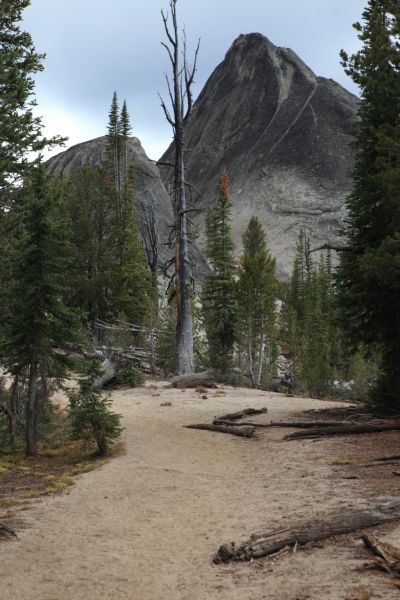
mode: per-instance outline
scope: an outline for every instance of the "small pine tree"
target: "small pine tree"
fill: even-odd
[[[111,395],[103,392],[96,384],[96,380],[100,373],[99,368],[93,363],[89,369],[87,376],[79,381],[79,390],[73,390],[68,392],[69,404],[69,416],[71,427],[73,437],[89,445],[96,444],[99,455],[103,456],[107,454],[110,444],[114,443],[120,436],[122,431],[121,422],[121,415],[117,414],[110,410],[112,404]]]
[[[26,380],[27,389],[26,406],[26,447],[28,456],[35,456],[42,414],[50,379],[57,382],[64,377],[68,363],[64,351],[70,344],[78,341],[79,322],[77,313],[65,304],[66,289],[65,274],[69,265],[69,224],[61,215],[59,191],[47,181],[43,165],[37,166],[19,199],[21,206],[16,222],[17,232],[11,260],[11,280],[8,287],[4,292],[8,297],[6,304],[8,311],[3,317],[3,362],[8,372],[17,378]]]
[[[216,202],[209,211],[207,222],[207,238],[208,242],[207,251],[213,272],[204,282],[201,298],[203,317],[208,343],[208,355],[210,364],[215,371],[225,377],[232,365],[237,313],[235,294],[233,243],[231,236],[231,204],[229,194],[229,180],[226,170],[221,177],[219,188],[219,196]]]
[[[331,261],[330,256],[321,255],[319,264],[315,263],[311,257],[309,240],[302,231],[298,240],[292,276],[282,312],[284,321],[283,330],[285,341],[293,353],[294,359],[293,371],[295,372],[297,384],[302,391],[315,395],[322,395],[326,393],[335,373],[340,351],[340,335],[336,323],[335,303]]]
[[[253,387],[258,388],[260,387],[266,362],[266,355],[272,357],[274,353],[273,346],[275,339],[276,314],[275,303],[277,284],[275,276],[275,260],[267,250],[266,237],[258,217],[252,217],[243,236],[244,253],[239,271],[239,278],[237,286],[237,294],[240,318],[239,323],[242,338],[245,342],[248,369]]]

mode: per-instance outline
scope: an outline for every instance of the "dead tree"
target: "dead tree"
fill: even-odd
[[[189,67],[187,59],[187,51],[185,34],[181,51],[181,43],[177,17],[177,0],[170,0],[172,30],[169,24],[169,15],[162,11],[162,18],[168,43],[162,43],[168,54],[172,68],[172,81],[166,76],[172,112],[161,97],[161,104],[166,118],[173,130],[175,149],[173,198],[174,216],[175,274],[175,286],[177,310],[177,343],[178,365],[177,369],[179,374],[194,372],[193,335],[191,304],[191,268],[189,254],[185,171],[185,121],[191,112],[193,101],[192,91],[199,47],[199,42],[195,52],[193,67]]]

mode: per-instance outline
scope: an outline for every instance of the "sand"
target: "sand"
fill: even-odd
[[[214,416],[249,406],[257,408],[268,406],[270,413],[255,418],[276,420],[306,409],[330,406],[328,402],[225,387],[225,396],[209,391],[205,400],[193,390],[172,390],[157,382],[158,390],[150,386],[133,390],[120,390],[113,393],[115,409],[124,416],[126,452],[97,470],[80,476],[70,492],[36,501],[32,510],[24,515],[27,528],[20,531],[18,541],[0,544],[0,600],[7,600],[209,600],[322,600],[383,598],[390,600],[399,594],[389,576],[357,571],[365,559],[357,536],[326,541],[318,547],[297,551],[275,559],[216,566],[212,564],[212,555],[223,542],[246,540],[251,533],[342,509],[367,506],[359,481],[338,478],[335,468],[324,452],[324,441],[283,442],[283,429],[260,430],[256,439],[243,439],[218,433],[185,429],[184,424],[209,421]]]

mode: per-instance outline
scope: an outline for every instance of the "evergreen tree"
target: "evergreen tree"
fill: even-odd
[[[208,343],[209,363],[218,374],[226,375],[232,363],[237,311],[235,297],[234,265],[233,252],[234,247],[231,235],[231,204],[229,196],[229,178],[225,171],[220,179],[219,196],[215,204],[210,208],[207,221],[207,238],[208,242],[207,251],[213,273],[206,280],[203,285],[202,296],[203,317]]]
[[[240,319],[240,329],[246,341],[247,364],[253,387],[260,388],[266,360],[266,346],[268,341],[269,351],[273,353],[275,326],[276,317],[275,302],[277,283],[275,276],[275,259],[271,257],[267,247],[265,233],[258,218],[252,217],[243,236],[243,243],[244,253],[239,272],[239,279],[237,287]]]
[[[112,284],[116,265],[114,255],[115,238],[114,234],[116,226],[114,191],[101,169],[85,164],[76,171],[64,184],[64,208],[72,224],[71,247],[71,256],[72,262],[69,272],[68,285],[71,304],[83,311],[86,322],[92,329],[97,319],[109,320],[117,314],[114,297],[115,293]]]
[[[6,293],[9,299],[7,312],[3,317],[3,363],[10,374],[26,382],[27,393],[26,402],[26,442],[27,456],[35,455],[40,427],[40,421],[47,398],[47,392],[50,378],[57,381],[65,375],[67,360],[62,350],[77,339],[78,323],[77,314],[65,305],[65,275],[69,262],[68,233],[70,224],[61,217],[59,192],[47,181],[43,165],[37,166],[19,199],[21,205],[16,224],[18,231],[12,259],[11,281]]]
[[[34,97],[34,75],[43,69],[42,62],[45,56],[36,52],[31,36],[26,32],[22,31],[19,25],[22,19],[22,13],[30,4],[30,0],[2,0],[0,10],[0,129],[1,133],[0,156],[0,201],[4,204],[10,201],[9,193],[14,183],[19,182],[27,173],[30,166],[29,159],[29,153],[33,151],[40,151],[47,145],[59,144],[62,138],[55,138],[48,140],[42,137],[41,131],[42,127],[40,119],[33,116],[33,108],[36,103]]]
[[[120,215],[119,197],[121,190],[121,125],[117,92],[114,91],[112,102],[109,114],[109,119],[107,131],[105,147],[106,165],[106,172],[110,179],[115,189],[117,204],[118,202],[117,210],[118,218]]]
[[[346,71],[361,89],[361,101],[358,120],[355,126],[355,146],[354,189],[347,202],[348,222],[344,232],[348,248],[343,252],[338,277],[343,318],[350,342],[356,347],[360,341],[368,348],[379,345],[382,356],[381,375],[371,396],[374,403],[382,408],[398,412],[400,405],[400,305],[399,301],[400,279],[399,275],[400,253],[400,24],[400,3],[396,0],[370,0],[363,14],[363,23],[354,26],[364,46],[351,57],[342,51],[342,60]]]
[[[293,353],[294,361],[293,370],[296,376],[297,385],[303,392],[315,395],[322,395],[326,393],[335,373],[339,350],[339,335],[336,323],[335,304],[331,260],[330,255],[321,255],[319,264],[315,263],[311,256],[309,240],[302,231],[298,239],[291,281],[287,291],[283,309],[283,334],[286,342]]]

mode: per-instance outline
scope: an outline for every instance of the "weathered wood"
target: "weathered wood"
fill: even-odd
[[[102,373],[95,381],[95,385],[102,388],[109,383],[114,379],[117,373],[117,365],[108,358],[106,358],[101,365]]]
[[[232,543],[222,545],[214,557],[214,563],[221,563],[233,561],[244,561],[259,558],[273,554],[286,547],[292,547],[302,545],[374,526],[400,518],[400,502],[392,502],[372,508],[368,511],[359,511],[337,514],[326,519],[303,523],[295,527],[269,531],[265,533],[251,536],[249,540],[238,546]]]
[[[390,544],[382,542],[370,534],[364,534],[361,538],[365,545],[372,553],[376,555],[376,558],[372,561],[363,565],[363,568],[369,568],[384,570],[384,571],[398,575],[400,574],[400,549]]]
[[[261,414],[267,414],[268,410],[267,406],[260,409],[248,408],[235,412],[226,414],[219,417],[215,417],[214,422],[230,421],[235,421],[241,419],[246,416],[253,416]]]
[[[10,528],[4,524],[5,523],[0,522],[0,536],[9,538],[12,537],[17,537],[16,533]]]
[[[399,455],[395,455],[390,457],[378,458],[366,463],[359,463],[354,465],[354,466],[362,468],[366,468],[380,466],[395,465],[400,463],[400,457]]]
[[[215,424],[195,424],[186,426],[186,428],[193,429],[206,430],[218,432],[249,438],[253,436],[255,432],[255,428],[251,427],[235,427],[227,425]]]
[[[286,428],[300,428],[305,429],[319,427],[332,427],[343,426],[348,424],[347,422],[337,421],[326,421],[328,422],[321,421],[307,422],[309,421],[297,422],[280,422],[260,423],[247,421],[243,421],[240,423],[232,423],[232,425],[243,425],[252,426],[258,428],[271,428],[275,427]],[[225,422],[222,418],[214,419],[214,422],[219,422],[223,423]]]
[[[179,375],[173,378],[170,383],[172,387],[193,388],[198,386],[211,387],[216,387],[214,383],[213,375],[211,371],[205,371],[200,373],[196,373]]]
[[[302,438],[316,438],[328,436],[345,435],[350,435],[370,433],[377,433],[387,431],[396,431],[400,430],[400,423],[394,423],[390,424],[385,423],[376,425],[368,424],[351,424],[336,426],[321,427],[304,431],[295,432],[289,435],[285,436],[285,440],[290,440]]]

